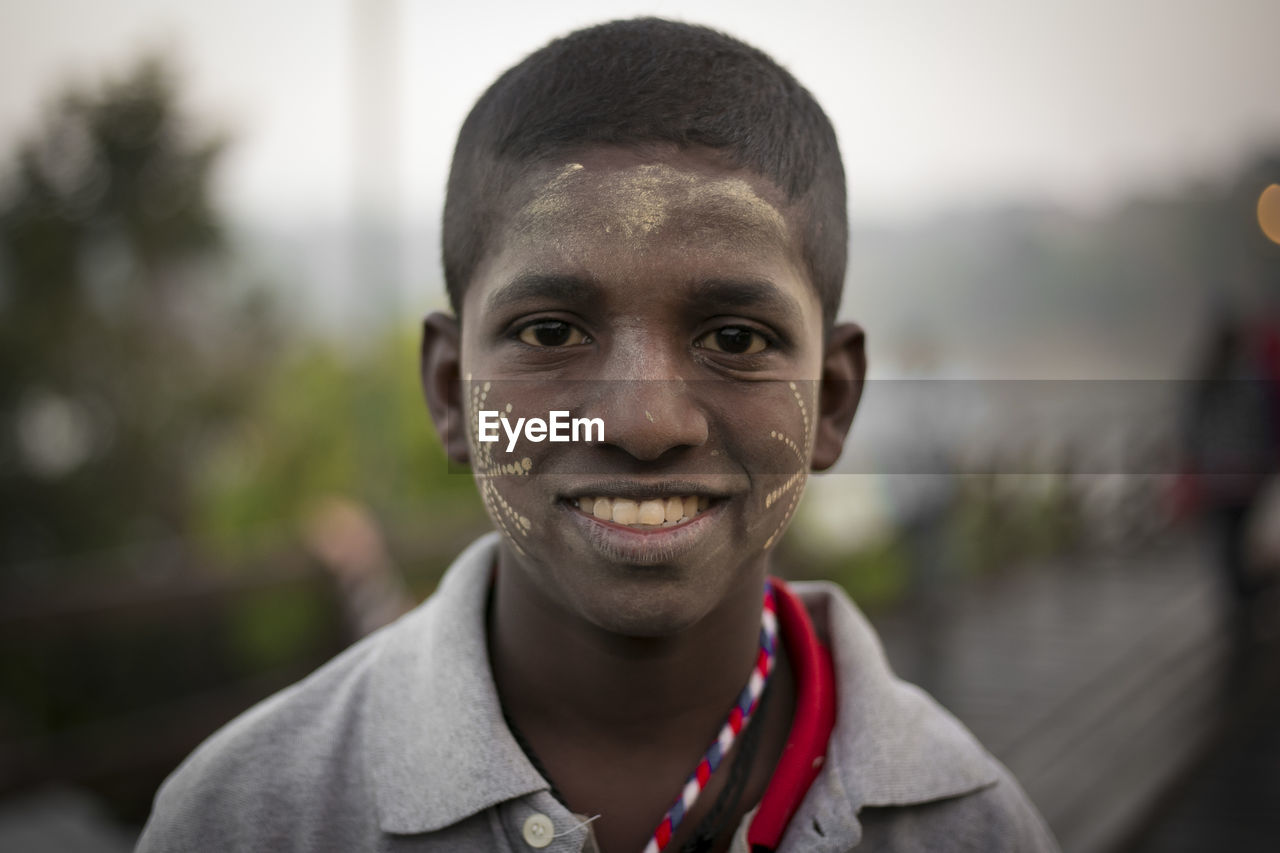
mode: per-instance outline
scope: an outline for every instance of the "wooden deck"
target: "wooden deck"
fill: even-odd
[[[901,675],[925,687],[960,718],[1013,771],[1047,819],[1066,853],[1107,853],[1130,849],[1157,830],[1175,792],[1197,777],[1238,710],[1227,690],[1232,651],[1219,582],[1205,542],[1184,534],[1143,553],[1126,556],[1060,558],[965,584],[953,582],[942,594],[876,619],[890,658]],[[1280,796],[1275,773],[1271,776],[1270,802]]]

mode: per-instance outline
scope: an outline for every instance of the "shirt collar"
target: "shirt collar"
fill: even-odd
[[[381,635],[363,728],[381,829],[404,834],[437,831],[501,802],[547,790],[548,785],[530,763],[503,720],[487,650],[485,611],[498,538],[492,532],[473,543],[450,567],[433,596]],[[832,654],[837,678],[837,719],[825,765],[792,821],[792,828],[820,820],[833,829],[843,823],[851,834],[861,835],[856,816],[862,807],[908,805],[957,796],[994,784],[1000,778],[994,762],[973,737],[921,690],[895,678],[873,629],[845,594],[831,583],[793,583]]]
[[[865,807],[914,805],[963,795],[995,784],[1001,778],[994,760],[963,726],[920,689],[897,678],[889,666],[879,639],[865,618],[843,591],[827,581],[791,585],[806,605],[820,637],[830,645],[837,679],[837,716],[824,767],[789,826],[788,834],[815,821],[824,826],[826,838],[837,844],[855,843],[862,833],[856,814]]]
[[[497,541],[496,533],[478,539],[455,560],[432,597],[384,633],[373,670],[367,718],[364,722],[371,779],[378,808],[380,826],[386,832],[407,834],[439,830],[496,804],[546,789],[548,785],[531,765],[505,725],[491,671],[485,635],[485,611]]]

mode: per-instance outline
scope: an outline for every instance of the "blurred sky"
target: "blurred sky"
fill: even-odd
[[[403,188],[394,202],[406,221],[435,222],[455,131],[475,97],[505,68],[550,38],[586,23],[638,14],[665,15],[718,26],[769,51],[814,91],[837,125],[848,167],[854,218],[866,220],[913,218],[944,208],[1041,197],[1090,210],[1128,195],[1229,172],[1262,141],[1280,134],[1280,3],[1270,0],[968,0],[878,0],[745,4],[720,0],[505,3],[366,0],[360,5],[389,10],[396,38],[367,50],[376,67],[360,99],[352,95],[354,0],[222,0],[212,4],[155,0],[0,0],[0,150],[32,124],[40,104],[58,84],[123,66],[146,47],[166,47],[178,58],[194,107],[238,139],[224,170],[221,196],[236,215],[267,220],[300,216],[341,219],[349,207],[354,168],[352,115],[380,117],[397,142],[377,150],[375,173]]]

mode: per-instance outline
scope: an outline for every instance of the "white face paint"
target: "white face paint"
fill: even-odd
[[[794,456],[797,464],[796,470],[781,484],[766,495],[765,502],[766,509],[785,502],[786,508],[776,527],[762,546],[766,550],[774,545],[787,528],[807,484],[816,425],[811,413],[816,410],[818,382],[806,382],[804,390],[794,381],[788,381],[788,386],[801,418],[803,447],[784,430],[770,430],[770,437],[786,446]]]
[[[507,454],[476,448],[477,479],[491,515],[511,546],[503,559],[584,621],[619,633],[652,636],[684,630],[724,601],[747,578],[765,572],[766,553],[785,529],[805,480],[813,440],[815,399],[810,392],[822,372],[823,311],[791,229],[783,192],[763,178],[723,164],[714,152],[592,149],[529,173],[512,192],[465,294],[462,312],[462,369],[481,378],[473,408],[543,414],[553,407],[604,420],[606,441],[597,445],[544,443]],[[531,456],[531,476],[487,476],[491,463]],[[754,336],[745,351],[721,346],[725,330]],[[560,326],[546,341],[528,330]]]
[[[759,195],[754,187],[743,178],[719,175],[714,177],[660,163],[640,163],[625,169],[591,169],[579,163],[570,163],[550,173],[534,177],[522,193],[528,197],[513,217],[506,235],[522,246],[551,245],[570,255],[579,255],[586,239],[598,250],[600,234],[614,238],[614,251],[645,252],[651,239],[664,237],[673,229],[702,244],[709,234],[739,235],[747,231],[790,248],[792,240],[787,221],[779,209]],[[585,195],[594,199],[591,205],[581,203]]]
[[[479,412],[486,408],[493,388],[491,381],[476,382],[468,373],[467,383],[470,387],[467,396],[469,407],[469,438],[471,447],[474,473],[483,503],[492,521],[520,554],[525,554],[519,540],[529,537],[532,524],[508,499],[499,485],[503,476],[528,476],[534,467],[528,457],[515,461],[501,462],[495,459],[492,443],[477,441]],[[508,403],[502,409],[509,414],[513,407]]]

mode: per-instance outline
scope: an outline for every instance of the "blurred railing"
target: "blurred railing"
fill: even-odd
[[[333,580],[317,564],[298,554],[270,565],[257,565],[227,577],[205,571],[163,572],[165,580],[93,581],[5,600],[0,609],[0,798],[52,783],[77,785],[104,797],[118,816],[138,822],[145,818],[156,786],[202,738],[257,700],[294,681],[339,651],[348,641]]]

